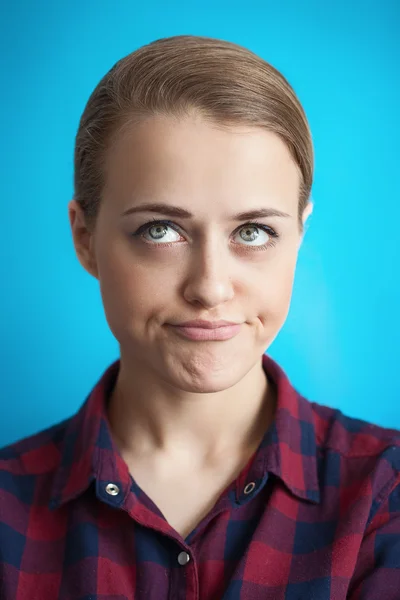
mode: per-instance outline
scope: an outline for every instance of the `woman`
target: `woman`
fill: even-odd
[[[312,206],[313,149],[306,116],[291,86],[276,69],[248,50],[234,44],[205,37],[179,36],[155,41],[119,61],[94,89],[81,118],[75,148],[75,193],[68,209],[75,250],[82,265],[99,283],[107,321],[120,346],[120,358],[105,371],[76,416],[1,450],[1,599],[19,599],[256,600],[400,598],[400,433],[348,417],[337,410],[309,401],[297,392],[281,368],[265,353],[283,325],[288,313],[298,253]]]

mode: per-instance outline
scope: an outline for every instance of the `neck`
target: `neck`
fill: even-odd
[[[121,357],[120,370],[108,406],[108,417],[113,436],[120,450],[126,455],[132,456],[159,453],[176,459],[189,454],[192,461],[194,456],[199,464],[214,460],[225,453],[236,452],[240,454],[254,451],[274,418],[276,403],[275,387],[263,371],[261,362],[248,372],[241,381],[227,389],[211,393],[193,393],[166,386],[165,381],[157,381],[154,372],[146,373],[142,365],[126,364]]]

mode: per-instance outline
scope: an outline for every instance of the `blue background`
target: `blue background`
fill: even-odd
[[[400,430],[399,358],[400,256],[399,110],[400,104],[400,3],[394,0],[321,2],[317,1],[253,2],[220,1],[136,3],[86,0],[63,2],[3,2],[0,17],[1,93],[0,97],[2,186],[0,251],[1,261],[1,372],[0,447],[27,436],[74,414],[106,367],[118,357],[118,345],[107,327],[97,281],[84,271],[75,255],[66,207],[72,195],[74,137],[84,105],[97,83],[117,60],[154,39],[181,34],[205,35],[236,42],[263,56],[289,79],[304,106],[312,129],[316,155],[315,178],[312,195],[315,206],[299,257],[291,309],[283,329],[267,352],[282,366],[297,389],[310,400],[341,409],[346,414]]]

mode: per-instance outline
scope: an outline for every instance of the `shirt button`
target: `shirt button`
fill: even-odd
[[[255,488],[255,484],[256,483],[252,482],[248,484],[247,484],[245,488],[244,489],[244,494],[250,494]]]
[[[120,490],[118,486],[112,483],[109,483],[105,488],[107,493],[114,496],[119,494]]]
[[[181,552],[178,556],[178,563],[181,565],[185,565],[189,562],[190,558],[189,554],[186,552]]]

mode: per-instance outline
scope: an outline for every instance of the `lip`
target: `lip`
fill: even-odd
[[[191,340],[200,341],[222,341],[230,339],[237,335],[240,332],[242,324],[230,324],[232,325],[218,326],[213,328],[207,327],[208,328],[197,326],[190,327],[184,326],[173,326],[173,330],[179,335]]]
[[[228,326],[239,325],[239,323],[232,322],[224,320],[213,321],[201,320],[193,320],[191,321],[183,322],[173,326],[185,327],[196,328],[210,329],[214,329]]]

